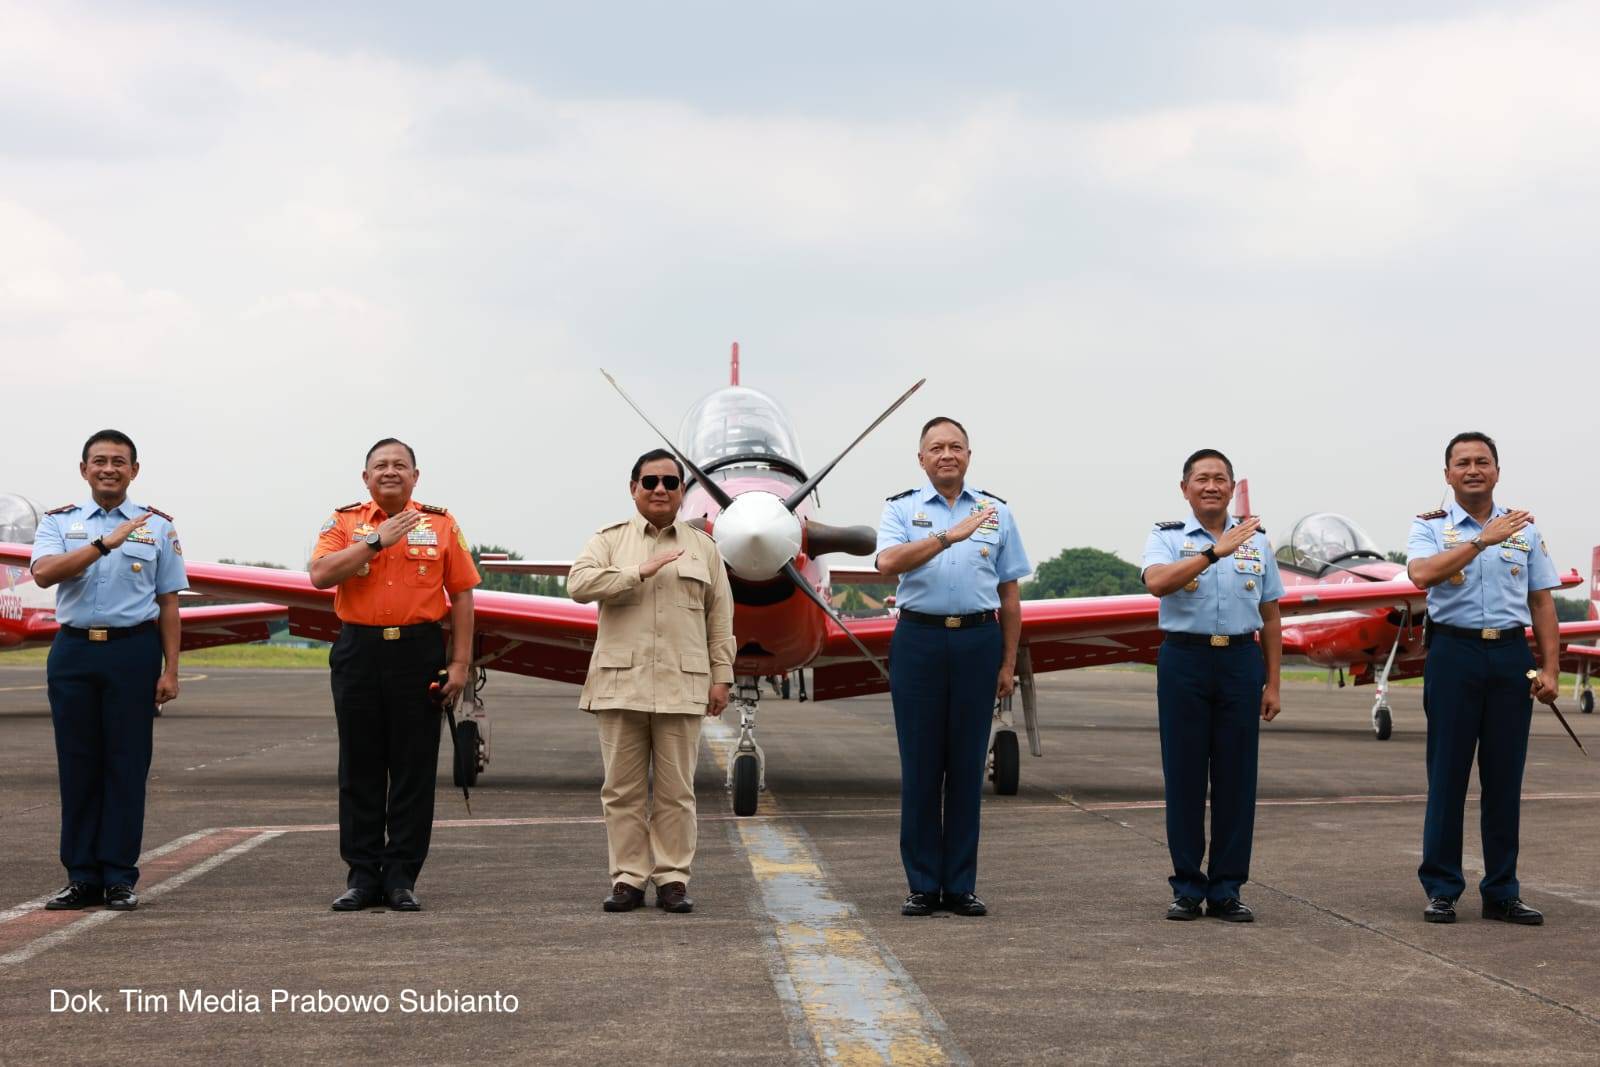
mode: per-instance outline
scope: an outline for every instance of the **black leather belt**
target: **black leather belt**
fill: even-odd
[[[1178,645],[1205,646],[1219,648],[1230,647],[1255,642],[1255,631],[1241,634],[1223,635],[1210,635],[1181,632],[1168,632],[1164,634],[1164,640]]]
[[[924,613],[902,608],[899,613],[900,618],[924,625],[953,629],[976,627],[991,624],[996,621],[996,613],[991,610],[962,615],[941,615]]]
[[[353,631],[356,637],[394,641],[439,631],[441,625],[437,622],[429,622],[390,627],[385,627],[342,622],[343,628]]]
[[[1521,625],[1502,628],[1465,628],[1437,622],[1430,619],[1429,625],[1435,631],[1470,640],[1491,643],[1525,639],[1525,628]]]
[[[71,636],[83,638],[93,642],[100,642],[123,639],[155,629],[157,624],[153,619],[132,627],[112,628],[82,628],[63,624],[59,627],[62,632]]]

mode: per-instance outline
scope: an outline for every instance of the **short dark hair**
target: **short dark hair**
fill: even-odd
[[[406,449],[413,468],[417,467],[416,454],[410,445],[396,438],[389,437],[380,440],[371,447],[365,457],[364,466],[369,463],[373,454],[380,448],[391,445],[400,445]]]
[[[1227,456],[1217,449],[1203,448],[1192,453],[1184,462],[1182,480],[1186,482],[1195,464],[1204,459],[1219,459],[1225,464],[1230,482],[1235,479],[1233,466]]]
[[[1496,465],[1498,467],[1498,453],[1496,444],[1492,438],[1484,433],[1476,431],[1466,431],[1455,435],[1447,445],[1445,453],[1445,466],[1449,466],[1453,449],[1457,444],[1467,442],[1480,442],[1486,445],[1490,451]]]
[[[682,463],[672,451],[662,448],[656,448],[645,453],[638,458],[633,465],[630,476],[630,484],[638,482],[643,465],[647,463],[665,459],[671,459],[676,467],[681,482],[685,477],[685,469]]]
[[[970,444],[970,438],[964,426],[958,421],[949,417],[939,416],[931,419],[925,423],[919,435],[919,444],[929,430],[940,424],[949,424],[955,426],[962,434],[965,440]]]
[[[125,446],[129,449],[131,463],[138,463],[137,447],[129,436],[115,429],[103,429],[90,436],[86,441],[82,449],[82,462],[87,463],[91,446],[99,442],[108,442]]]

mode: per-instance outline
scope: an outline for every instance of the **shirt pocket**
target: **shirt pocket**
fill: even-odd
[[[1236,595],[1240,598],[1254,602],[1260,602],[1265,566],[1264,562],[1234,560],[1233,565],[1233,573],[1232,578]]]
[[[707,600],[710,582],[710,577],[708,569],[703,561],[685,556],[679,558],[675,565],[677,572],[676,599],[679,606],[695,610],[702,610]]]
[[[597,650],[594,654],[594,664],[599,673],[597,697],[607,698],[616,696],[626,673],[631,670],[633,662],[633,651],[628,649],[612,649],[610,650]]]
[[[119,579],[141,589],[153,587],[155,583],[159,550],[157,545],[125,540],[120,549],[122,558]]]
[[[697,651],[680,652],[680,664],[683,687],[683,702],[689,704],[703,703],[709,701],[710,667],[709,656],[705,651]]]
[[[1506,548],[1501,546],[1497,557],[1494,561],[1502,588],[1520,600],[1526,600],[1529,578],[1528,567],[1528,552],[1514,548]]]
[[[401,563],[404,584],[412,588],[424,589],[442,587],[442,562],[437,559],[414,557],[407,555]]]

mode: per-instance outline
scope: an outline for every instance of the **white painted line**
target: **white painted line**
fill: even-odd
[[[971,1064],[941,1017],[897,959],[872,932],[853,903],[836,895],[810,839],[791,819],[736,819],[730,828],[747,856],[787,979],[774,984],[788,1015],[796,1005],[819,1059],[829,1064]],[[703,733],[714,758],[724,770],[735,732],[720,720],[707,720]],[[775,805],[770,792],[762,803]]]

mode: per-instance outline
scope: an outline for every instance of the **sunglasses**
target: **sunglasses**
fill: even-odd
[[[647,491],[654,491],[659,483],[667,491],[676,491],[682,482],[677,475],[662,475],[648,474],[640,477],[639,484]]]

